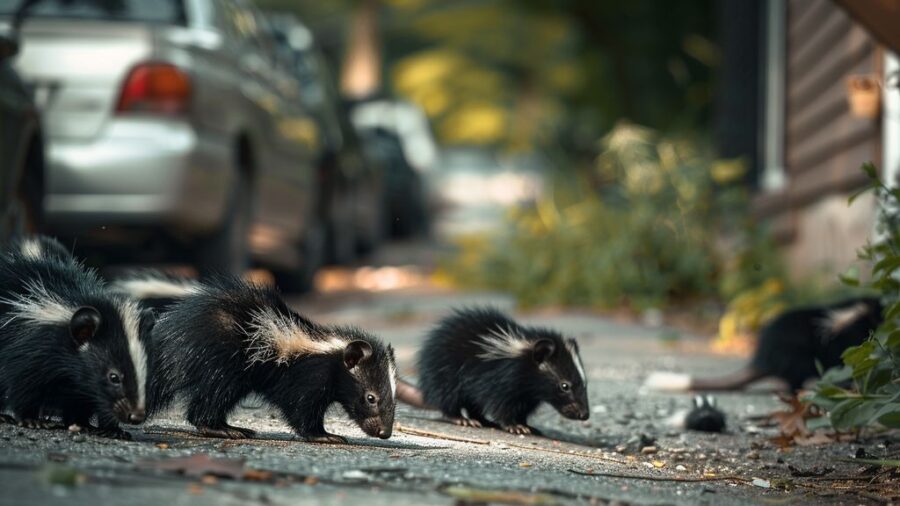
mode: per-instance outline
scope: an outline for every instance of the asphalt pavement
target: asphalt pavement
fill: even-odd
[[[654,369],[710,374],[733,371],[745,358],[710,354],[703,339],[670,329],[616,321],[588,312],[568,311],[516,312],[512,300],[499,294],[456,292],[420,282],[396,289],[361,289],[337,292],[291,301],[297,309],[320,321],[360,325],[395,345],[401,374],[415,381],[414,355],[423,334],[453,306],[489,303],[514,312],[525,322],[552,326],[578,339],[589,382],[592,415],[587,422],[568,421],[545,405],[529,421],[548,437],[515,436],[492,429],[461,428],[441,421],[436,414],[399,406],[393,438],[384,441],[367,437],[336,406],[328,413],[326,429],[350,438],[346,446],[296,442],[275,412],[251,398],[233,416],[232,423],[258,430],[255,440],[220,440],[199,437],[182,419],[178,409],[129,430],[135,441],[110,440],[67,430],[33,430],[0,423],[0,505],[95,505],[362,504],[418,505],[423,504],[749,504],[818,503],[853,504],[876,502],[881,495],[858,491],[859,478],[842,481],[834,477],[857,476],[864,468],[839,460],[863,450],[874,456],[892,451],[890,440],[877,439],[784,450],[769,441],[778,431],[760,418],[783,404],[765,388],[748,393],[720,395],[718,399],[729,420],[725,434],[688,433],[670,424],[670,417],[690,406],[690,395],[647,392],[640,387],[645,375]]]

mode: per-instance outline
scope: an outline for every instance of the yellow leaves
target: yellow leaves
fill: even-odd
[[[493,104],[486,103],[468,103],[457,108],[453,111],[439,124],[438,129],[439,134],[446,142],[462,144],[466,143],[487,144],[501,141],[507,132],[509,120],[508,114],[505,109]]]
[[[744,159],[718,160],[712,163],[710,170],[713,180],[720,184],[726,184],[734,182],[743,177],[746,172],[747,167]]]
[[[725,352],[748,353],[752,347],[752,336],[759,328],[786,308],[779,300],[785,289],[784,283],[781,279],[771,278],[754,289],[746,291],[736,296],[729,304],[727,311],[721,318],[719,324],[719,334],[713,345],[714,351]]]

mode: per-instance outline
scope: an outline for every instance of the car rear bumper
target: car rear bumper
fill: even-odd
[[[112,120],[100,136],[88,142],[52,138],[48,144],[47,191],[44,203],[48,225],[58,234],[77,233],[100,226],[167,229],[181,234],[211,230],[220,223],[234,172],[232,150],[226,138],[199,135],[188,122],[155,118],[129,118]]]

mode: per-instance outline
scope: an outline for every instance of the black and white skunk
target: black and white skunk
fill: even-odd
[[[420,391],[411,385],[402,384],[399,393],[401,400],[418,407],[427,408],[433,406],[456,423],[469,426],[496,426],[515,434],[538,433],[526,423],[528,416],[543,402],[547,402],[567,418],[585,420],[589,417],[586,379],[576,342],[548,329],[522,326],[494,308],[470,308],[458,310],[440,322],[427,338],[419,354]]]
[[[318,325],[290,310],[274,289],[252,285],[236,279],[216,279],[198,286],[198,292],[182,297],[161,315],[152,332],[154,346],[149,393],[150,414],[166,409],[178,396],[186,399],[186,419],[205,436],[239,438],[252,436],[254,431],[229,425],[226,418],[241,399],[251,394],[260,396],[278,408],[294,431],[309,442],[346,442],[344,437],[326,433],[323,416],[330,405],[337,401],[366,434],[385,439],[391,437],[395,410],[396,372],[393,350],[371,335],[354,328]]]
[[[201,292],[203,286],[201,282],[187,277],[173,275],[154,269],[137,269],[129,272],[111,281],[109,287],[113,292],[127,296],[139,302],[143,308],[151,309],[156,313],[161,313],[180,300],[187,297]]]
[[[877,298],[860,297],[825,306],[814,306],[789,310],[777,317],[762,329],[753,358],[745,368],[731,375],[713,378],[693,378],[688,375],[673,373],[653,373],[646,379],[645,386],[654,390],[675,391],[694,391],[739,390],[758,380],[765,378],[776,378],[784,381],[789,388],[795,391],[801,389],[806,381],[819,376],[818,364],[827,369],[841,364],[841,354],[850,347],[863,343],[883,320],[881,303]]]
[[[117,296],[108,291],[95,272],[85,268],[72,257],[64,247],[53,239],[37,237],[16,241],[0,258],[0,413],[6,411],[12,415],[3,418],[30,427],[55,427],[50,417],[60,417],[63,424],[76,424],[87,430],[114,437],[129,437],[117,423],[142,423],[145,417],[145,390],[147,374],[147,351],[139,337],[141,317],[139,306],[127,298]],[[96,416],[98,426],[92,427],[89,422]]]

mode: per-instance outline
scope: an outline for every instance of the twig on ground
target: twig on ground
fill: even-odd
[[[397,423],[394,428],[399,432],[417,436],[461,442],[484,445],[490,445],[491,441],[468,438],[441,433],[412,428]]]
[[[752,483],[752,479],[733,475],[721,476],[687,477],[637,475],[613,473],[595,472],[584,472],[572,469],[567,470],[571,473],[584,476],[601,477],[617,478],[667,482],[702,482],[725,481],[736,481],[746,483]]]
[[[630,465],[629,462],[601,455],[579,452],[571,452],[534,446],[527,446],[514,443],[503,443],[508,446],[528,450],[545,452],[593,459],[610,462],[622,465]]]

